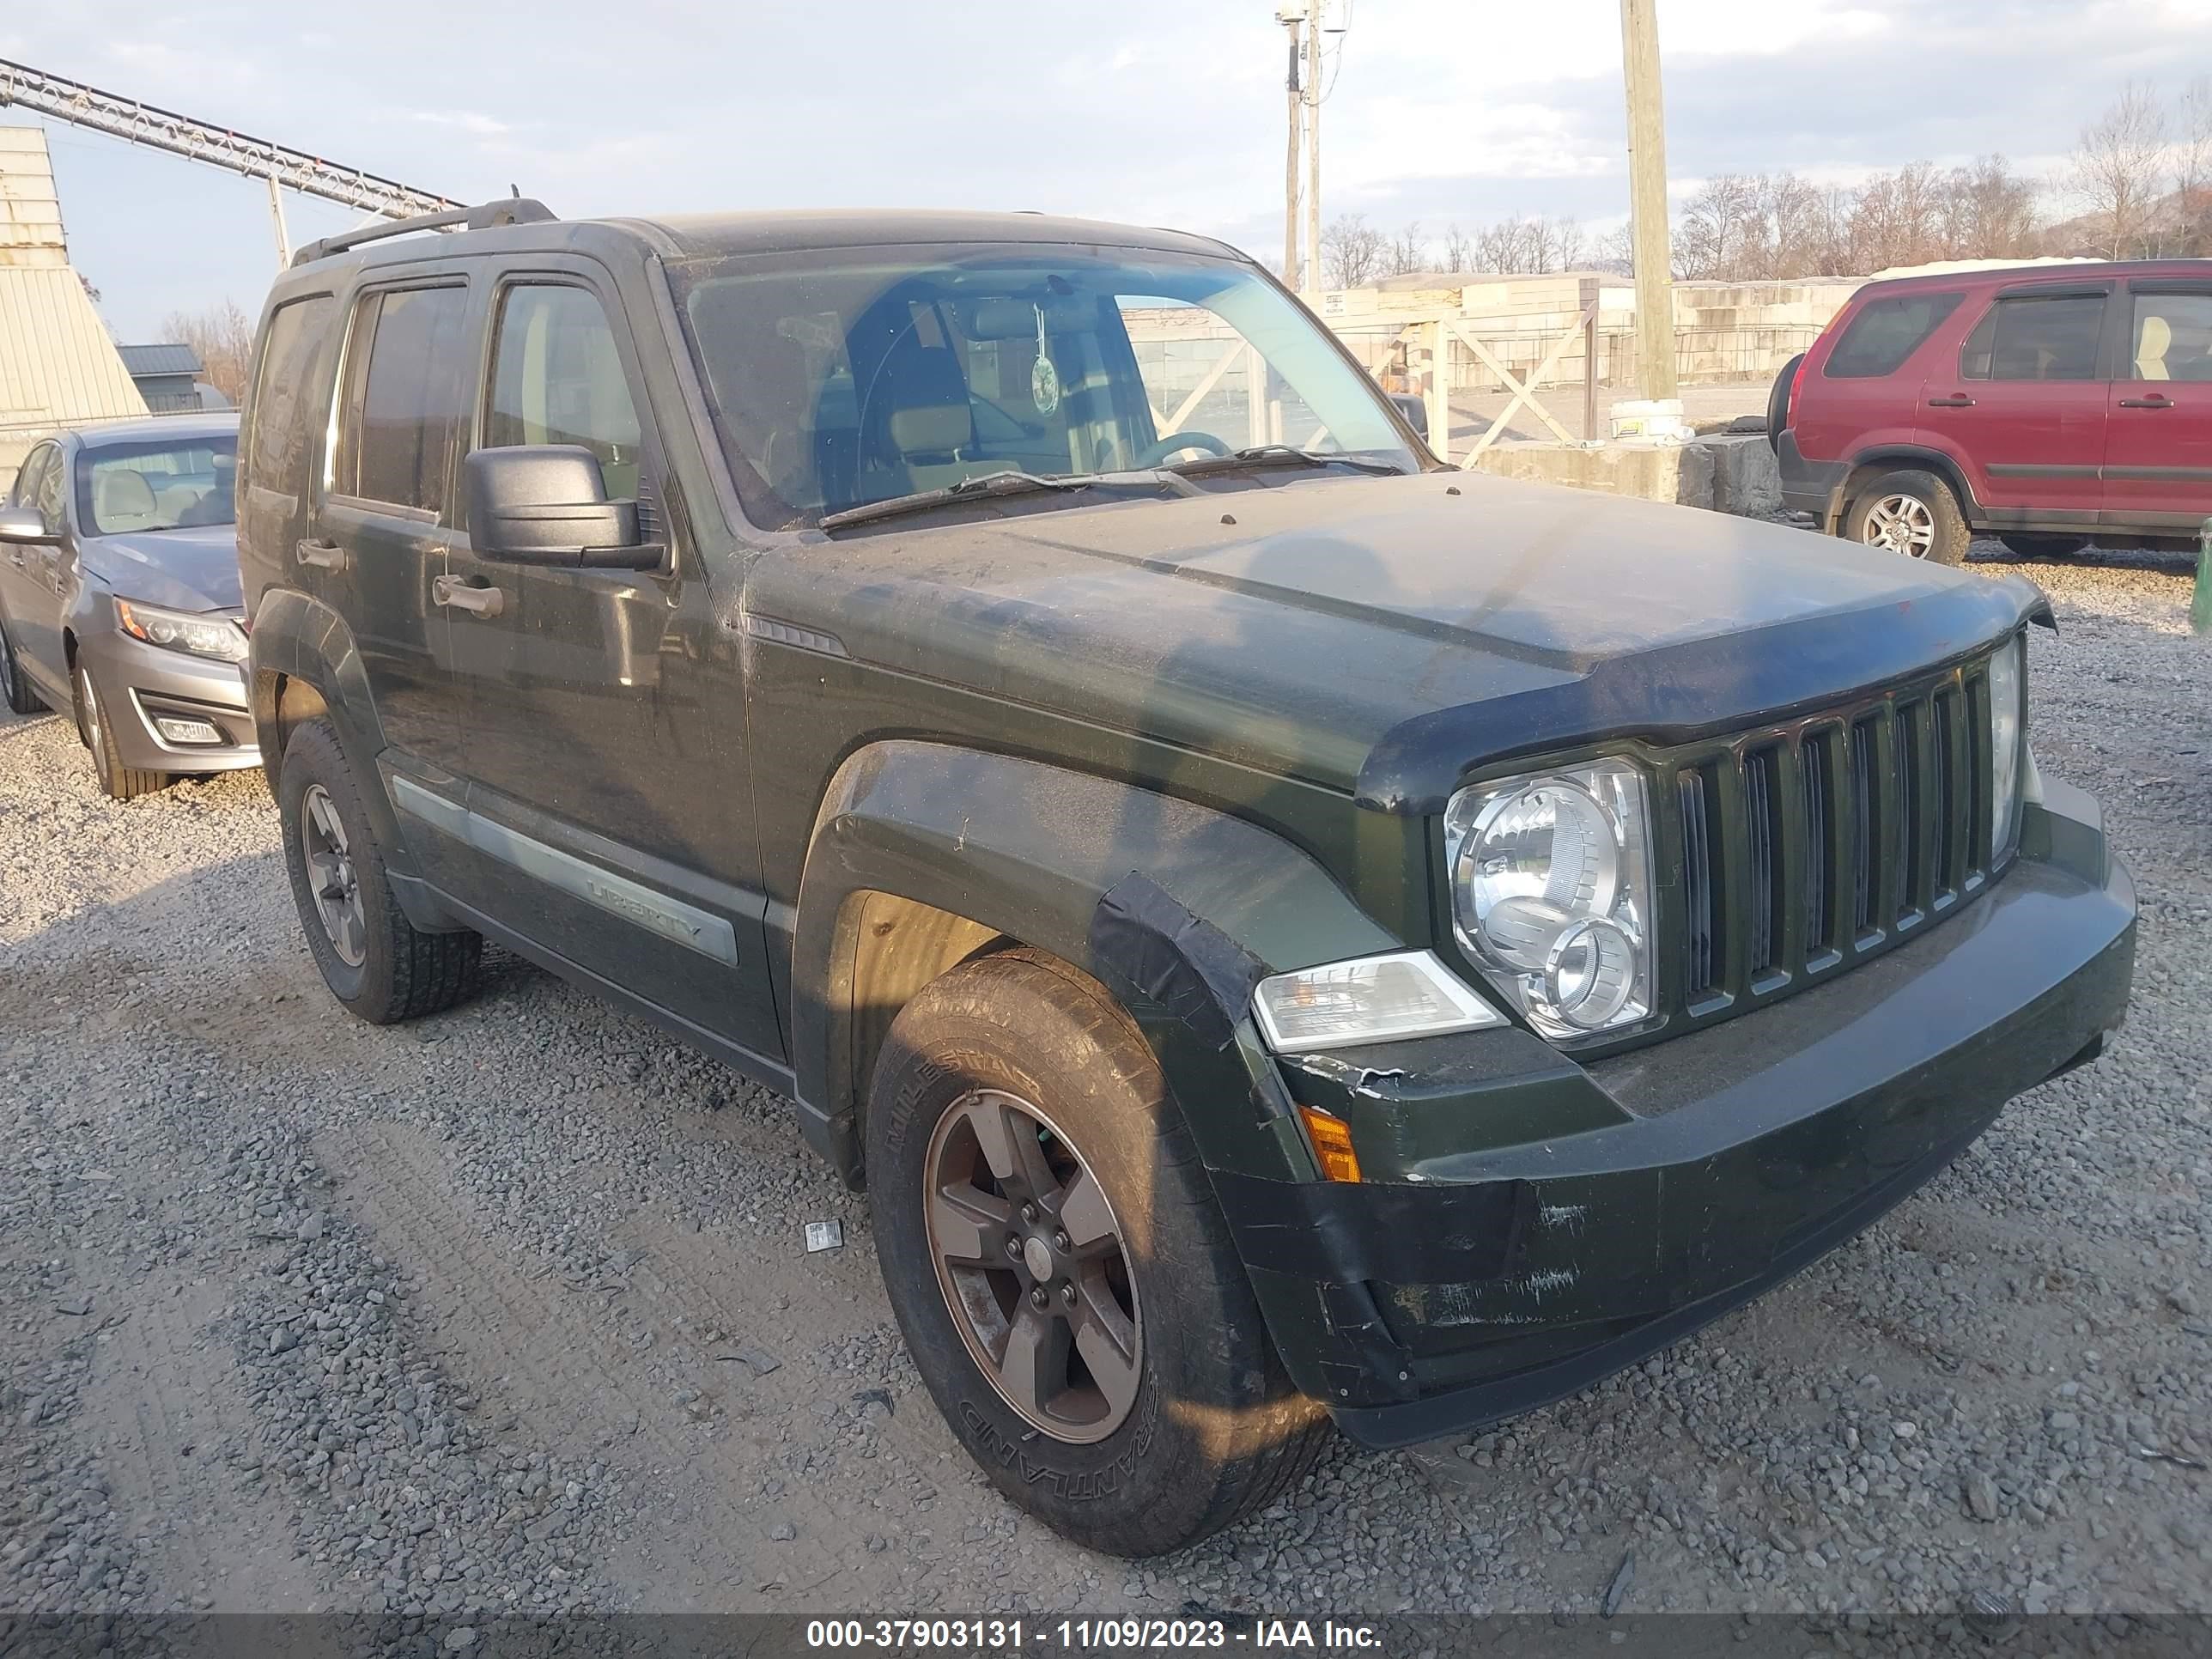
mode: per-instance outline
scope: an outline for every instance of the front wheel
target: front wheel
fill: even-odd
[[[1149,1556],[1182,1547],[1263,1505],[1302,1478],[1327,1434],[1326,1417],[1285,1379],[1189,1133],[1144,1040],[1104,989],[1057,960],[1022,951],[976,959],[924,987],[895,1019],[872,1082],[866,1124],[868,1180],[881,1271],[916,1368],[954,1432],[1001,1492],[1075,1542],[1117,1555]]]
[[[88,672],[80,662],[72,671],[76,721],[80,736],[90,754],[102,792],[112,799],[129,800],[167,788],[172,779],[164,772],[125,767],[115,756],[107,714]]]
[[[1936,563],[1956,566],[1963,562],[1971,535],[1956,498],[1943,480],[1925,471],[1898,471],[1876,477],[1856,498],[1845,515],[1844,532],[1847,539]]]

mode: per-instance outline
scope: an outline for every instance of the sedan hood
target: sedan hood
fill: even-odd
[[[86,571],[98,577],[119,596],[184,611],[241,609],[242,601],[234,525],[226,525],[151,532],[125,532],[86,540],[81,559]]]
[[[1347,790],[1388,811],[1429,811],[1469,766],[1509,755],[1620,734],[1670,741],[1845,696],[1976,650],[2034,611],[2041,596],[2017,578],[1996,582],[1796,530],[1711,513],[1466,473],[1388,478],[1320,477],[1190,499],[1063,510],[840,538],[760,570],[755,608],[838,635],[854,655]]]

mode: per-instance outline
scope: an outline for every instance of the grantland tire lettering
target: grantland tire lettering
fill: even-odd
[[[1158,1390],[1148,1390],[1129,1445],[1103,1468],[1078,1472],[1066,1471],[1033,1457],[1023,1442],[1009,1437],[986,1417],[980,1407],[963,1398],[960,1413],[972,1437],[974,1453],[981,1461],[996,1461],[1001,1467],[1017,1471],[1026,1486],[1043,1484],[1059,1496],[1070,1501],[1087,1501],[1118,1492],[1123,1478],[1133,1477],[1139,1460],[1148,1452],[1158,1426]]]

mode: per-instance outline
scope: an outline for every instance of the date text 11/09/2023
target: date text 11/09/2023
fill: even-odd
[[[988,1618],[941,1618],[809,1620],[805,1638],[809,1649],[1014,1653],[1034,1648],[1040,1650],[1235,1649],[1265,1650],[1379,1650],[1382,1633],[1365,1624],[1297,1619],[1077,1619],[1042,1621]]]

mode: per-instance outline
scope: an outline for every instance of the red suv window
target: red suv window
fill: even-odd
[[[2100,295],[2017,295],[2001,298],[1978,322],[1961,349],[1960,375],[1979,380],[2085,381],[2098,379],[2098,359],[2106,298]]]
[[[1851,320],[1829,356],[1824,372],[1826,378],[1876,378],[1894,373],[1961,302],[1962,293],[1948,292],[1896,295],[1870,301]]]

